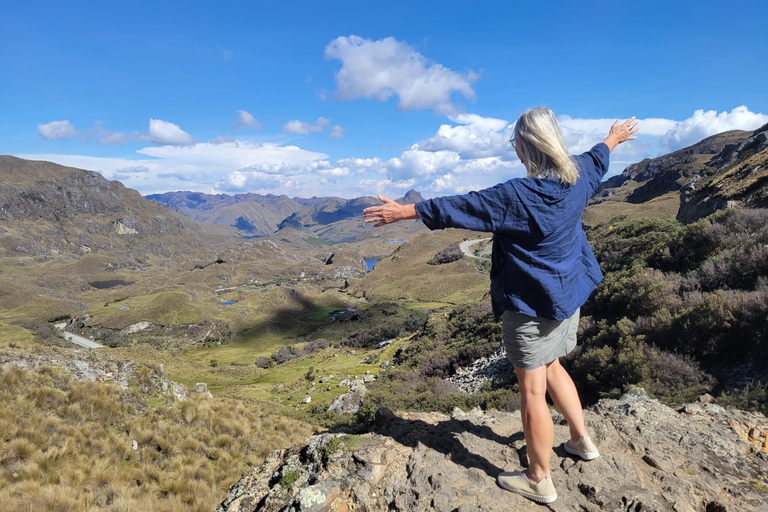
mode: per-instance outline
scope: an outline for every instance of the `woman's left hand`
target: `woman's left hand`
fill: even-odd
[[[378,194],[378,199],[384,203],[380,206],[367,207],[363,212],[363,216],[369,218],[364,222],[369,223],[376,222],[374,228],[406,219],[417,219],[418,215],[416,214],[414,205],[401,205],[393,200],[386,198]]]

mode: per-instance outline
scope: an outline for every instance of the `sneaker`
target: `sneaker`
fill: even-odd
[[[585,435],[575,443],[570,439],[563,443],[563,447],[565,451],[573,455],[576,455],[585,460],[592,460],[600,456],[598,449],[594,443],[588,435]]]
[[[502,472],[497,478],[499,485],[503,488],[539,503],[549,503],[554,502],[557,498],[557,494],[551,479],[550,474],[538,483],[534,483],[530,481],[523,471],[517,471],[511,472]]]

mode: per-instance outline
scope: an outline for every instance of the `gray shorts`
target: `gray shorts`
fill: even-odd
[[[505,346],[508,358],[513,365],[523,370],[533,370],[566,355],[575,348],[577,340],[577,332],[579,323],[580,309],[577,309],[570,318],[560,321],[539,317],[533,317],[507,310],[503,314],[503,342]]]

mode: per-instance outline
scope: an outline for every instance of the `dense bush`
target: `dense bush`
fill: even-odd
[[[358,414],[358,418],[364,421],[372,421],[374,412],[381,406],[386,406],[393,410],[437,411],[449,414],[456,407],[466,410],[476,407],[515,410],[519,408],[519,400],[511,388],[491,390],[488,386],[475,395],[462,392],[449,382],[437,377],[426,377],[416,370],[397,370],[380,374],[380,378],[369,386],[369,394]]]
[[[366,347],[374,346],[384,340],[405,336],[409,333],[415,332],[423,327],[425,320],[425,313],[418,311],[412,310],[393,303],[381,303],[364,310],[343,312],[337,316],[337,332],[352,332],[341,339],[341,345],[355,347]]]
[[[716,382],[708,373],[717,373],[720,368],[747,360],[768,363],[768,210],[725,210],[686,227],[670,220],[641,220],[620,222],[611,227],[598,226],[589,234],[605,277],[582,309],[580,352],[572,357],[574,376],[589,401],[605,396],[615,396],[633,385],[642,385],[655,395],[671,401],[689,400],[706,391],[717,390]]]
[[[501,330],[500,323],[495,322],[489,303],[460,306],[449,312],[435,314],[421,332],[414,336],[407,345],[397,351],[392,361],[397,365],[395,370],[381,373],[379,379],[369,385],[370,394],[361,412],[362,419],[369,419],[378,406],[385,405],[395,410],[426,410],[450,413],[455,406],[465,409],[477,406],[512,410],[520,406],[511,387],[493,390],[489,387],[474,395],[464,393],[444,378],[454,373],[457,367],[470,364],[480,357],[488,356],[498,347],[501,340]]]
[[[295,345],[281,348],[270,356],[271,363],[267,358],[261,357],[256,360],[255,365],[264,368],[269,368],[277,364],[281,364],[293,359],[316,352],[327,347],[327,342],[323,337],[308,343],[303,346]]]

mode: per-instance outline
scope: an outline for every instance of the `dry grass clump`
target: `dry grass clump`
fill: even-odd
[[[184,511],[211,511],[226,495],[227,487],[241,476],[243,471],[262,462],[265,455],[277,447],[302,441],[311,431],[311,427],[291,419],[257,414],[236,401],[195,395],[181,403],[155,391],[150,396],[136,388],[124,390],[114,383],[79,382],[57,369],[45,367],[38,374],[17,368],[0,369],[0,502],[5,510],[63,511],[82,510],[135,511],[144,510]]]

